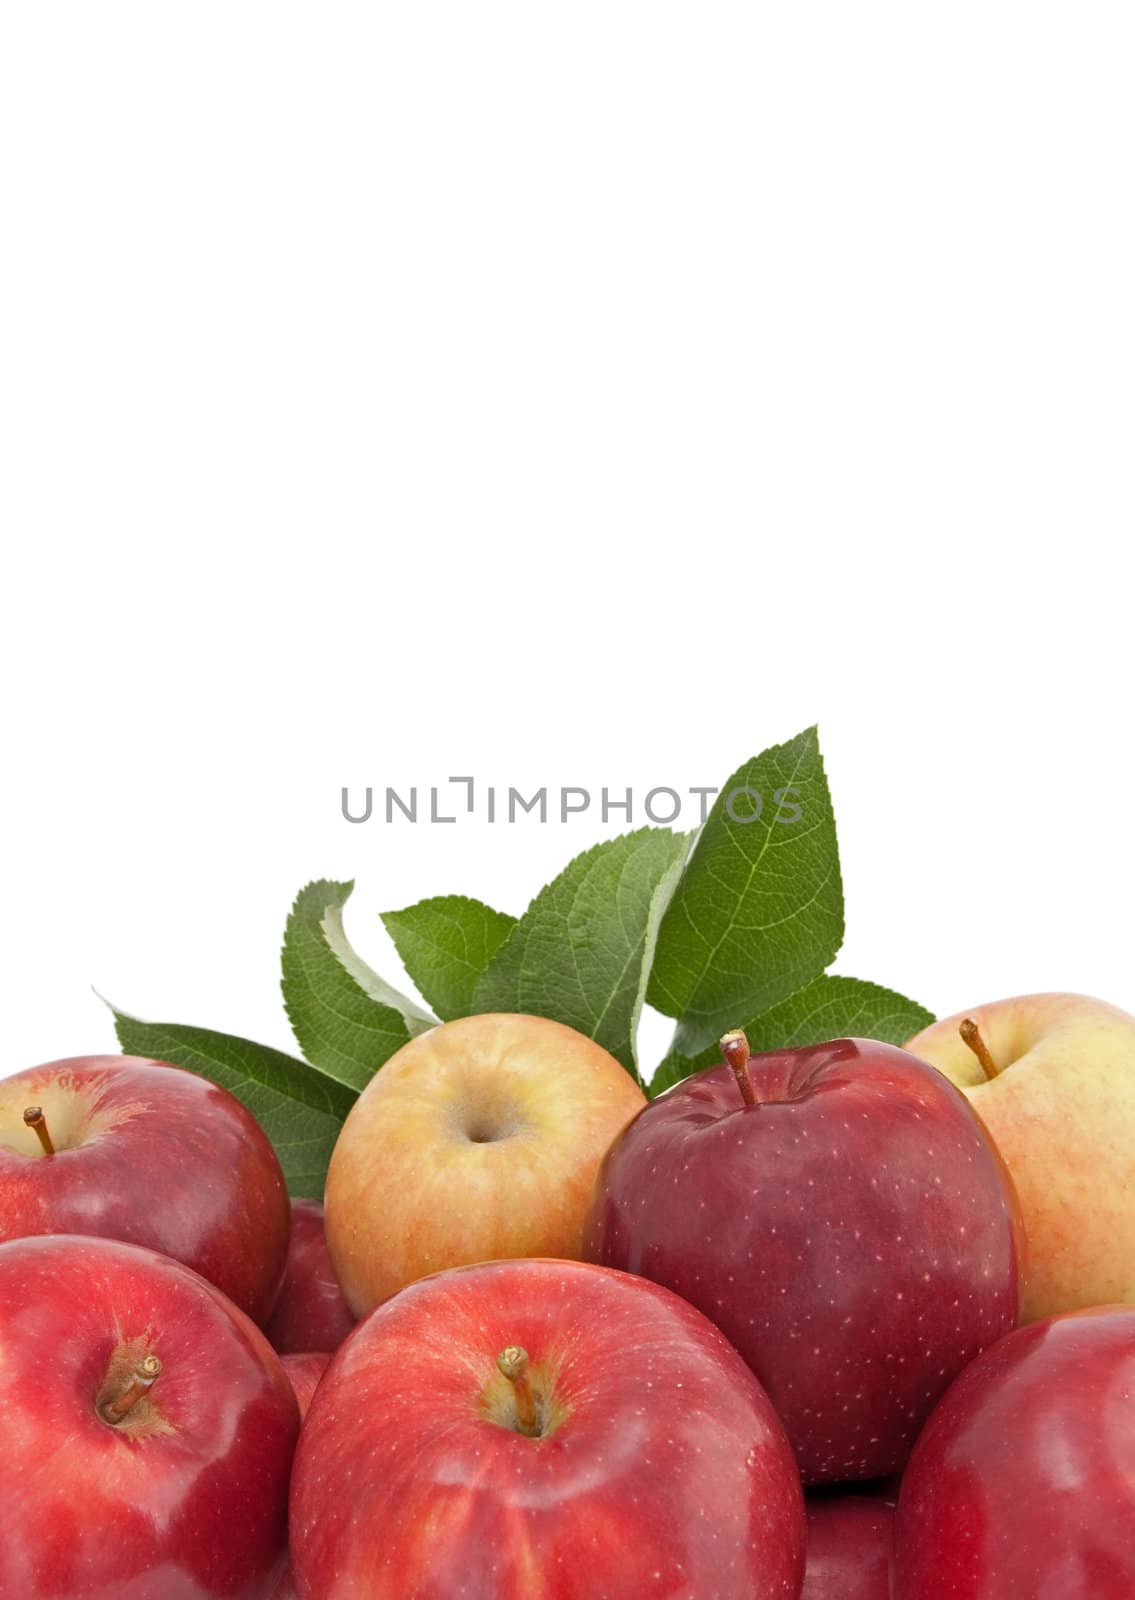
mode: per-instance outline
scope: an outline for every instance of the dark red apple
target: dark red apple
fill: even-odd
[[[963,1373],[936,1408],[919,1440],[903,1481],[896,1521],[896,1600],[1130,1600],[1135,1593],[1135,1307],[1078,1312],[1030,1325],[1001,1340]]]
[[[291,1232],[283,1283],[272,1314],[265,1329],[271,1343],[281,1354],[336,1350],[357,1322],[343,1295],[333,1269],[325,1238],[322,1204],[311,1200],[291,1201]]]
[[[797,1600],[802,1576],[804,1525],[799,1478],[785,1436],[760,1386],[717,1329],[685,1302],[652,1284],[585,1264],[547,1260],[498,1262],[450,1270],[404,1289],[370,1315],[342,1346],[317,1391],[297,1452],[291,1495],[291,1566],[302,1600],[435,1600],[460,1595],[466,1600],[677,1600]]]
[[[891,1491],[881,1490],[874,1493],[813,1493],[806,1498],[807,1552],[804,1585],[801,1600],[890,1600],[895,1496]]]
[[[0,1240],[54,1233],[98,1234],[161,1251],[198,1271],[261,1324],[270,1313],[283,1275],[290,1221],[286,1184],[274,1150],[253,1116],[226,1089],[168,1064],[133,1057],[93,1056],[55,1061],[0,1081]]]
[[[897,1048],[868,1040],[844,1040],[750,1057],[742,1034],[722,1042],[733,1061],[701,1071],[649,1104],[615,1143],[600,1172],[584,1245],[589,1260],[643,1275],[676,1291],[714,1320],[749,1362],[783,1420],[806,1482],[821,1483],[888,1476],[900,1470],[929,1411],[955,1374],[1017,1322],[1019,1229],[1015,1197],[1000,1159],[967,1101],[941,1074]]]
[[[147,1250],[96,1237],[57,1236],[22,1239],[0,1245],[0,1382],[3,1448],[0,1452],[0,1595],[17,1600],[263,1600],[273,1592],[285,1558],[288,1477],[299,1424],[297,1402],[277,1357],[254,1324],[213,1286],[177,1262]]]

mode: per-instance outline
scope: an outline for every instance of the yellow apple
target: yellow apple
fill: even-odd
[[[435,1271],[489,1259],[532,1257],[579,1258],[583,1226],[599,1164],[614,1140],[646,1102],[641,1090],[616,1059],[593,1040],[557,1022],[526,1015],[490,1014],[454,1020],[419,1036],[396,1053],[374,1077],[349,1114],[332,1154],[325,1194],[326,1236],[334,1267],[351,1308],[360,1317],[410,1282]]]
[[[1056,1313],[1109,1304],[1135,1303],[1135,1017],[1109,1004],[1079,995],[1058,993],[1033,995],[985,1005],[936,1023],[911,1039],[905,1048],[942,1070],[966,1095],[992,1135],[1018,1190],[1027,1240],[1028,1262],[1022,1295],[1022,1321],[1033,1321]],[[977,1027],[971,1044],[963,1036],[970,1017]]]

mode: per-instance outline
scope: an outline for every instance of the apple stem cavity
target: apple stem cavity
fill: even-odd
[[[135,1367],[129,1385],[117,1399],[105,1403],[101,1409],[102,1419],[113,1425],[119,1424],[128,1416],[135,1406],[149,1391],[160,1376],[163,1369],[161,1360],[156,1355],[148,1355],[140,1360]]]
[[[23,1119],[26,1125],[36,1133],[45,1155],[54,1156],[56,1150],[48,1129],[45,1114],[40,1106],[30,1106],[23,1112]]]
[[[516,1412],[516,1427],[519,1432],[529,1437],[537,1437],[541,1432],[539,1409],[529,1373],[529,1356],[521,1346],[508,1346],[497,1356],[497,1367],[512,1386]]]
[[[993,1081],[998,1075],[998,1068],[974,1018],[966,1017],[959,1026],[959,1032],[963,1041],[976,1057],[981,1066],[987,1080]]]
[[[749,1042],[744,1031],[739,1029],[725,1034],[720,1041],[720,1047],[725,1060],[733,1072],[746,1107],[756,1106],[757,1102],[750,1075],[748,1065],[751,1054]]]

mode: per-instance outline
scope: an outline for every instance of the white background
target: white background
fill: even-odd
[[[5,1072],[61,1054],[116,1048],[95,987],[141,1016],[204,1023],[288,1046],[277,986],[277,947],[292,894],[316,875],[357,879],[347,925],[366,956],[397,975],[375,913],[434,893],[463,890],[515,911],[576,851],[620,823],[350,827],[338,814],[341,785],[427,785],[464,772],[506,786],[712,784],[761,748],[818,719],[840,826],[849,922],[839,969],[898,987],[940,1012],[1032,988],[1077,988],[1134,1008],[1130,545],[1133,516],[1135,21],[1129,4],[540,5],[41,4],[8,0],[0,24],[3,603]]]

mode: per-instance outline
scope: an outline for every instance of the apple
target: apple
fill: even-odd
[[[289,1471],[299,1426],[297,1403],[278,1359],[257,1327],[216,1288],[178,1262],[141,1248],[96,1236],[35,1236],[0,1244],[0,1383],[3,1393],[3,1449],[0,1456],[0,1595],[17,1600],[263,1600],[271,1594],[284,1562]]]
[[[641,1090],[618,1061],[594,1041],[560,1023],[533,1016],[485,1014],[448,1022],[421,1035],[395,1053],[368,1085],[350,1112],[333,1151],[325,1192],[327,1242],[336,1274],[353,1311],[361,1316],[411,1281],[445,1268],[489,1259],[538,1256],[579,1257],[583,1224],[599,1162],[614,1138],[646,1102]]]
[[[1012,1189],[996,1152],[964,1097],[936,1071],[891,1045],[856,1038],[751,1056],[743,1033],[723,1040],[727,1061],[694,1074],[652,1102],[617,1140],[601,1169],[585,1241],[590,1260],[643,1275],[676,1291],[714,1320],[749,1363],[769,1394],[793,1443],[805,1482],[822,1483],[889,1476],[901,1469],[925,1417],[952,1378],[986,1346],[1016,1325],[1018,1306],[1018,1221]]]
[[[284,1569],[276,1588],[272,1591],[270,1600],[299,1600],[290,1565]]]
[[[807,1530],[806,1567],[801,1600],[891,1600],[891,1577],[893,1545],[894,1492],[881,1489],[874,1493],[814,1493],[808,1496],[806,1507]]]
[[[677,1296],[641,1280],[579,1262],[500,1261],[451,1271],[416,1283],[376,1310],[341,1347],[316,1393],[296,1455],[291,1498],[291,1564],[301,1600],[431,1600],[460,1595],[467,1600],[663,1600],[797,1600],[802,1580],[804,1527],[800,1481],[783,1431],[759,1383],[713,1325]]]
[[[105,1236],[157,1250],[200,1272],[260,1324],[268,1317],[282,1279],[288,1242],[289,1208],[285,1181],[274,1149],[250,1112],[224,1088],[166,1063],[130,1057],[88,1056],[50,1062],[0,1081],[0,1241],[40,1234],[75,1233]]]
[[[1120,1307],[1073,1313],[1032,1324],[1006,1337],[966,1370],[942,1399],[920,1437],[903,1481],[896,1520],[895,1600],[1130,1600],[1135,1591],[1135,1309]]]
[[[305,1418],[317,1387],[331,1359],[331,1355],[326,1352],[314,1353],[289,1353],[281,1356],[281,1363],[291,1383],[299,1408],[301,1419]],[[272,1593],[272,1600],[298,1600],[289,1561],[282,1573],[277,1587]]]
[[[337,1281],[326,1244],[322,1204],[312,1200],[294,1199],[291,1203],[291,1231],[283,1283],[264,1332],[280,1354],[320,1351],[334,1352],[356,1323]]]
[[[1135,1300],[1135,1017],[1106,1003],[1074,994],[1038,994],[981,1006],[939,1022],[915,1036],[906,1048],[940,1069],[964,1091],[994,1139],[1012,1175],[1020,1200],[1028,1248],[1028,1272],[1023,1286],[1022,1319],[1029,1322],[1058,1312]]]
[[[302,1419],[306,1416],[316,1389],[332,1358],[328,1352],[286,1353],[279,1358],[288,1377],[296,1397]]]

